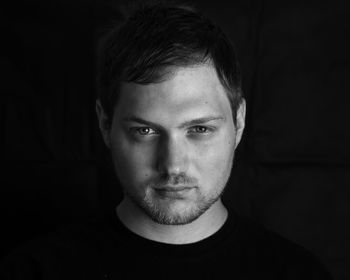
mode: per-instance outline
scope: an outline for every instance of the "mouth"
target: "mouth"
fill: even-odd
[[[195,187],[193,186],[165,186],[163,187],[154,189],[159,196],[166,198],[182,199],[183,198],[187,196]]]

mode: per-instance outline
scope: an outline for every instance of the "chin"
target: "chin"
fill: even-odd
[[[168,225],[184,225],[192,223],[205,213],[220,197],[216,197],[215,199],[203,200],[194,202],[194,201],[183,200],[167,201],[152,201],[146,199],[139,205],[146,214],[150,218],[155,222],[159,224]]]
[[[202,211],[198,209],[184,210],[182,209],[178,210],[170,209],[152,208],[148,208],[146,212],[149,217],[155,222],[159,224],[168,225],[182,225],[189,224],[198,219],[205,211]]]

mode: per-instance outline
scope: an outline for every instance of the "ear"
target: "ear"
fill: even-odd
[[[243,132],[245,125],[246,108],[246,104],[245,99],[242,99],[242,100],[237,111],[236,118],[236,139],[236,147],[237,147],[242,137]]]
[[[96,110],[99,126],[103,139],[107,147],[110,148],[110,125],[109,120],[103,108],[99,99],[97,99],[96,102]]]

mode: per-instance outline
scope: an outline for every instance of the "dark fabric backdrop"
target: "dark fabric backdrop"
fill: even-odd
[[[223,27],[235,43],[244,77],[244,89],[248,105],[246,130],[235,161],[233,172],[224,197],[225,203],[232,205],[242,215],[247,216],[309,249],[323,261],[337,280],[350,279],[350,212],[350,141],[349,122],[350,27],[349,14],[344,1],[230,1],[191,1],[206,14]],[[94,105],[96,95],[94,84],[95,71],[94,48],[98,36],[109,23],[121,19],[116,1],[46,1],[16,2],[1,9],[1,85],[2,106],[0,122],[2,167],[0,202],[1,208],[1,230],[4,237],[1,242],[1,257],[17,246],[38,234],[47,232],[60,225],[85,219],[96,212],[111,209],[120,199],[121,195],[97,127]]]

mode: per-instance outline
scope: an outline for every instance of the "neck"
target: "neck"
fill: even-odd
[[[194,221],[185,225],[165,225],[157,223],[148,217],[143,211],[127,198],[125,197],[121,203],[117,206],[117,214],[122,223],[131,231],[147,239],[164,243],[173,244],[185,244],[197,242],[210,236],[220,229],[226,221],[228,214],[227,210],[220,199],[215,203],[204,213]]]

